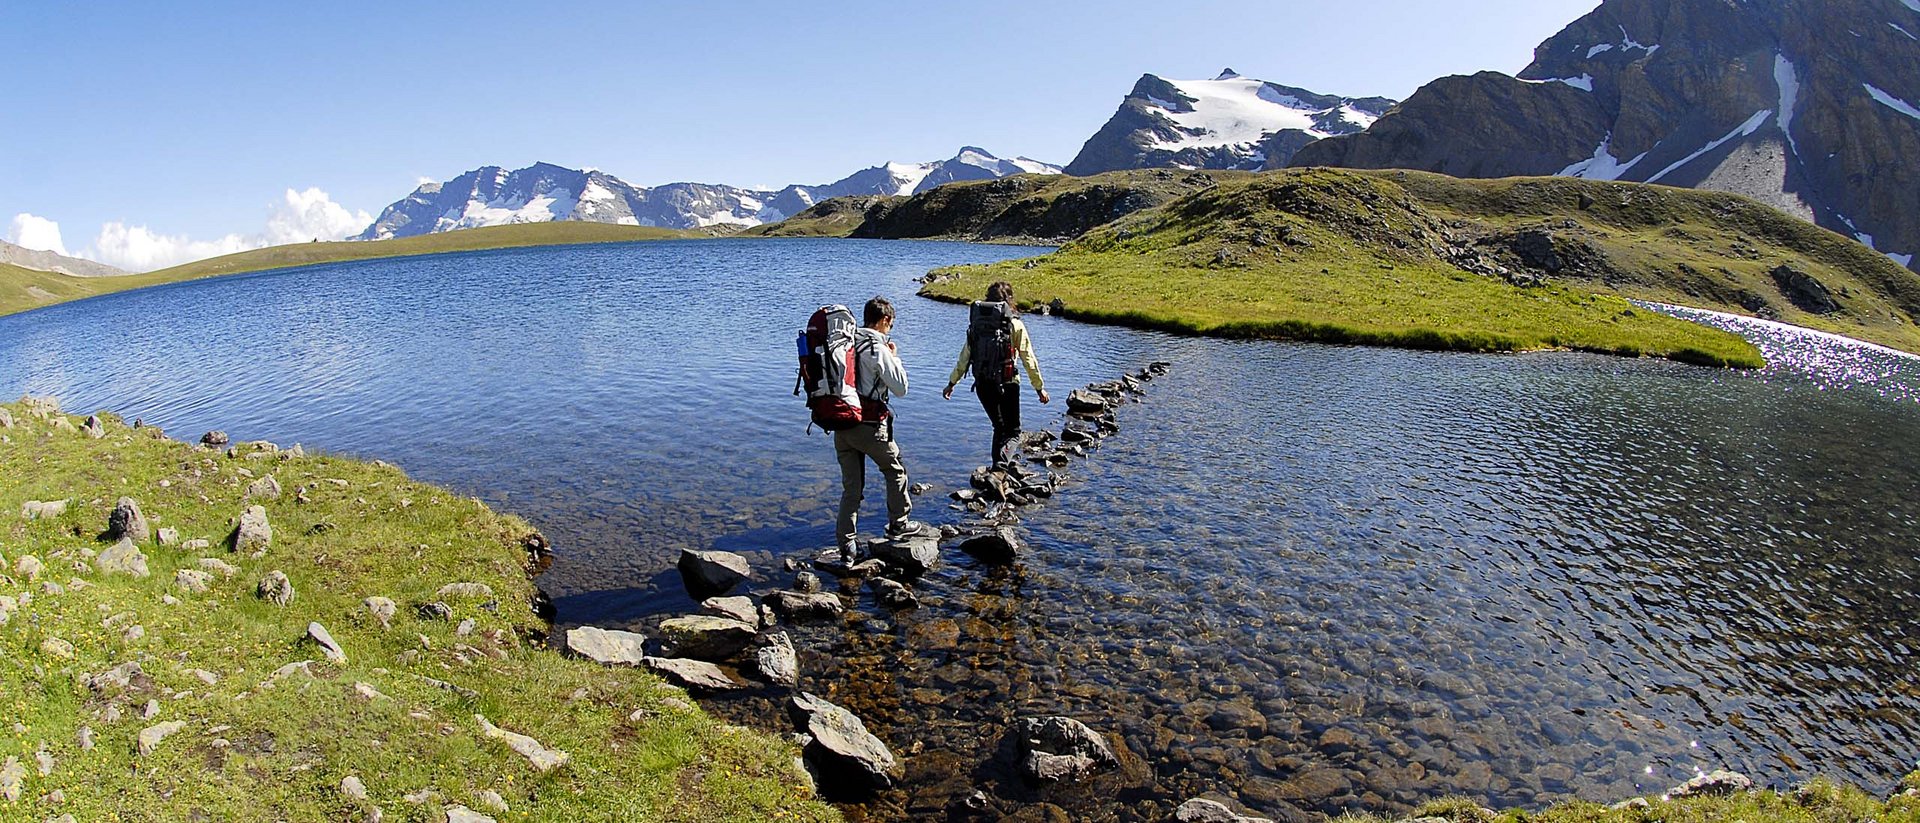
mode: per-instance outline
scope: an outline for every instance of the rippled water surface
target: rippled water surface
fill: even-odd
[[[1723,765],[1780,785],[1823,773],[1883,788],[1919,755],[1920,360],[1745,321],[1708,318],[1754,337],[1777,365],[1756,374],[1565,353],[1492,356],[1181,338],[1032,317],[1028,321],[1055,393],[1163,358],[1175,364],[1051,502],[1022,516],[1031,549],[1014,570],[989,570],[956,553],[919,585],[923,608],[891,615],[858,593],[850,620],[796,629],[805,686],[854,709],[906,759],[907,785],[851,813],[881,818],[938,814],[979,787],[1000,813],[1044,800],[1086,819],[1157,819],[1183,797],[1215,791],[1275,817],[1403,809],[1425,798],[1461,793],[1498,806],[1626,797]],[[915,388],[895,406],[910,471],[940,490],[918,500],[923,520],[966,523],[944,498],[986,454],[988,429],[976,403],[937,397],[961,339],[965,310],[913,298],[911,279],[938,265],[1019,257],[1033,250],[929,242],[700,241],[490,252],[325,267],[156,288],[0,318],[0,391],[56,393],[71,410],[110,409],[192,437],[207,429],[384,459],[534,520],[562,551],[544,584],[563,622],[641,627],[692,607],[671,567],[680,549],[718,547],[747,553],[768,589],[788,583],[779,563],[829,545],[837,476],[827,438],[808,434],[792,385],[791,334],[816,304],[889,294],[901,305],[897,336]],[[1087,788],[1035,792],[1011,778],[999,732],[1012,717],[1041,713],[1079,716],[1124,745],[1123,769]],[[769,694],[711,704],[740,722],[785,730]],[[1061,413],[1027,395],[1027,428],[1058,427]]]

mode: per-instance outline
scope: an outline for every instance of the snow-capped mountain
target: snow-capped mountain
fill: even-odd
[[[1228,69],[1212,80],[1169,80],[1150,74],[1143,75],[1115,114],[1086,144],[1064,171],[1077,176],[1123,169],[1161,167],[1256,170],[1283,166],[1301,147],[1326,137],[1363,131],[1395,104],[1392,100],[1376,97],[1358,99],[1319,94],[1302,89],[1246,78]]]
[[[1362,134],[1326,140],[1300,152],[1292,164],[1424,169],[1469,178],[1553,174],[1722,190],[1746,194],[1860,240],[1912,269],[1920,248],[1920,32],[1920,0],[1608,0],[1536,48],[1534,62],[1515,77],[1492,72],[1436,79]]]
[[[387,207],[375,222],[354,239],[374,240],[505,224],[567,220],[689,229],[721,224],[755,225],[782,220],[822,200],[844,195],[867,194],[907,195],[957,180],[988,179],[1023,173],[1059,174],[1061,168],[1025,158],[1004,160],[976,147],[965,147],[952,159],[920,164],[889,163],[866,169],[828,185],[791,185],[778,190],[757,190],[717,184],[676,183],[653,187],[639,187],[599,170],[576,170],[545,163],[511,171],[495,166],[482,167],[443,183],[425,183],[407,197]]]

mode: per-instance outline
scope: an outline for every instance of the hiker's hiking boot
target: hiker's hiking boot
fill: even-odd
[[[937,533],[930,527],[919,521],[908,520],[898,526],[889,526],[887,530],[887,537],[896,539],[900,538],[926,536]]]
[[[838,556],[841,563],[846,566],[852,566],[859,558],[859,548],[857,542],[848,542],[841,544],[838,548]]]

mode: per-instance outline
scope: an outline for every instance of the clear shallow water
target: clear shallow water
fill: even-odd
[[[1920,755],[1916,580],[1920,580],[1920,370],[1911,359],[1755,329],[1776,366],[1750,374],[1577,354],[1490,356],[1184,338],[1028,318],[1055,393],[1162,358],[1176,363],[1054,501],[1023,516],[1033,550],[1014,571],[988,571],[957,555],[920,585],[924,608],[889,616],[861,595],[852,620],[797,629],[805,686],[854,708],[907,759],[907,787],[855,812],[885,818],[935,813],[980,786],[1002,812],[1045,799],[1088,819],[1155,819],[1185,796],[1219,791],[1276,817],[1403,807],[1455,792],[1495,805],[1533,805],[1572,795],[1610,801],[1725,765],[1780,784],[1824,773],[1883,787]],[[535,521],[562,551],[543,583],[566,622],[641,626],[690,607],[671,565],[683,546],[744,551],[770,586],[787,583],[778,562],[828,545],[837,478],[826,437],[809,435],[792,387],[790,336],[814,305],[887,293],[902,307],[897,337],[916,385],[897,406],[909,468],[940,491],[919,500],[925,520],[962,523],[943,499],[985,455],[988,433],[977,403],[936,395],[958,346],[965,310],[913,298],[911,279],[938,265],[1021,256],[1032,250],[933,243],[793,240],[687,242],[507,251],[352,264],[171,286],[0,318],[0,391],[56,393],[72,410],[110,409],[191,439],[207,429],[389,460]],[[1125,742],[1127,768],[1091,789],[1036,795],[1009,779],[999,734],[1013,716],[1072,713]],[[738,720],[785,729],[767,697],[713,704]],[[1061,412],[1027,396],[1027,427],[1058,427]]]

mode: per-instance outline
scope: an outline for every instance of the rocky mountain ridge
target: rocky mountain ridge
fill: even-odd
[[[1025,158],[1003,159],[970,145],[949,159],[927,163],[888,163],[865,169],[829,184],[787,186],[777,190],[759,190],[718,184],[678,183],[643,188],[596,169],[578,170],[541,162],[516,171],[488,165],[442,183],[427,183],[383,210],[375,222],[353,240],[379,240],[486,226],[536,222],[577,221],[687,229],[729,224],[750,226],[782,220],[826,199],[854,195],[910,195],[953,181],[991,179],[1022,173],[1058,174],[1059,167]]]
[[[104,277],[126,274],[123,270],[101,263],[63,255],[50,251],[29,249],[0,240],[0,264],[7,264],[30,270],[49,272],[79,277]]]
[[[1169,167],[1250,171],[1283,167],[1304,146],[1327,137],[1361,132],[1396,103],[1382,97],[1352,98],[1320,94],[1303,89],[1243,77],[1229,68],[1211,80],[1168,80],[1152,74],[1143,75],[1110,120],[1087,141],[1065,172],[1082,176],[1123,169]]]
[[[1493,72],[1436,79],[1361,133],[1335,137],[1302,148],[1291,165],[1418,169],[1465,177],[1560,175],[1740,192],[1858,240],[1912,269],[1920,242],[1920,70],[1920,1],[1900,0],[1608,0],[1536,48],[1535,61],[1515,77]]]

